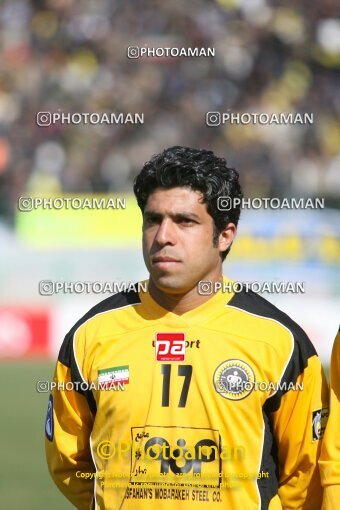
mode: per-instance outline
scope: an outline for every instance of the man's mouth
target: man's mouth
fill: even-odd
[[[152,260],[152,264],[155,266],[164,268],[173,266],[180,263],[180,261],[179,260],[169,256],[154,256]]]

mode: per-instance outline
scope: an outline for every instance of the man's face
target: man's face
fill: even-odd
[[[213,243],[213,220],[206,210],[206,205],[199,201],[202,197],[201,193],[185,187],[178,187],[170,189],[156,189],[149,197],[144,211],[143,222],[143,254],[145,263],[153,281],[158,288],[169,293],[184,293],[190,290],[201,280],[208,279],[213,274],[221,270],[221,259],[218,251],[223,251],[230,245],[230,240],[221,235],[216,247]]]

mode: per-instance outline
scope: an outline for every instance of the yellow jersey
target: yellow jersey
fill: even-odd
[[[322,510],[338,510],[340,507],[340,332],[338,332],[333,346],[330,369],[330,414],[325,432],[319,464],[321,473],[321,479],[324,490],[324,497]]]
[[[161,307],[148,292],[125,292],[114,295],[101,302],[80,319],[66,336],[60,350],[54,377],[55,388],[50,396],[46,421],[46,448],[49,470],[57,486],[78,509],[118,510],[211,510],[233,509],[252,510],[321,510],[322,490],[317,462],[327,413],[328,391],[320,361],[312,344],[302,329],[285,314],[260,296],[250,291],[226,292],[222,289],[203,304],[179,316]]]

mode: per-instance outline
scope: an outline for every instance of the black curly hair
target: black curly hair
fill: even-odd
[[[149,195],[158,188],[169,189],[176,187],[188,187],[195,191],[201,192],[203,196],[202,202],[206,203],[207,211],[214,220],[214,229],[213,244],[217,244],[219,234],[230,221],[237,226],[240,215],[240,205],[227,211],[218,209],[218,197],[242,198],[242,191],[239,182],[239,173],[234,169],[228,167],[225,159],[215,156],[212,151],[179,146],[175,146],[166,149],[161,153],[154,156],[149,161],[145,163],[142,169],[135,179],[133,189],[139,206],[143,214]],[[220,254],[223,261],[230,250],[231,246]]]

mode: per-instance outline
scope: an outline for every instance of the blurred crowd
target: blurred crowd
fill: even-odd
[[[234,0],[204,1],[118,0],[51,0],[47,1],[5,0],[0,5],[0,217],[12,218],[18,196],[35,193],[88,192],[130,192],[132,181],[144,162],[154,154],[171,145],[185,145],[211,149],[239,170],[246,196],[323,196],[339,206],[340,196],[340,5],[338,0],[295,1],[291,0]],[[204,120],[208,111],[233,112],[314,112],[313,125],[247,125],[227,124],[209,128]],[[144,124],[104,125],[80,124],[76,125],[56,124],[42,127],[36,124],[36,114],[41,111],[70,113],[95,112],[119,112],[144,113]],[[128,46],[214,48],[217,56],[196,58],[175,57],[127,59]]]

